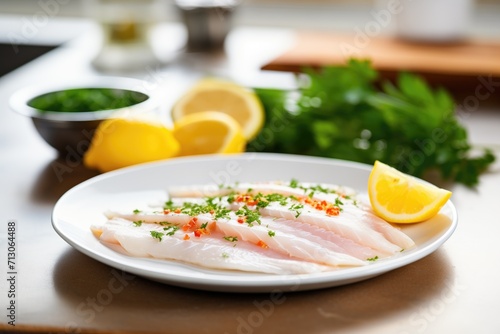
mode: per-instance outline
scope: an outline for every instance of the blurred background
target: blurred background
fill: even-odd
[[[119,7],[126,3],[139,3],[144,15],[149,19],[159,22],[175,23],[184,22],[184,27],[197,30],[200,39],[203,28],[200,17],[187,17],[177,7],[192,3],[206,5],[210,3],[225,7],[237,7],[230,13],[230,27],[240,27],[245,26],[287,28],[321,31],[334,31],[352,33],[374,20],[374,14],[377,8],[387,8],[388,0],[358,0],[352,1],[330,0],[275,0],[271,1],[257,0],[242,0],[188,1],[158,0],[160,1],[122,1]],[[35,57],[46,52],[92,28],[95,21],[104,21],[111,16],[120,14],[112,9],[101,10],[103,6],[116,5],[121,1],[45,0],[1,0],[0,5],[0,49],[2,60],[0,64],[0,76]],[[500,40],[500,2],[493,0],[460,0],[458,1],[439,1],[453,9],[447,11],[449,23],[444,16],[437,20],[453,27],[458,26],[464,29],[467,37]],[[379,36],[395,34],[395,20],[391,20],[388,25],[383,24]],[[452,20],[455,8],[458,12],[460,7],[467,8],[467,20]],[[418,18],[417,26],[436,29],[429,24],[429,16]],[[208,48],[196,41],[191,41],[192,50]],[[126,38],[127,29],[122,27],[121,39]],[[100,59],[102,67],[108,66],[108,59]],[[138,61],[144,63],[149,55],[145,54]],[[175,44],[180,42],[171,41],[171,46]],[[149,6],[149,12],[143,8]],[[24,52],[15,52],[18,48]],[[419,24],[423,19],[426,24]],[[415,29],[414,25],[406,28]],[[221,16],[220,11],[214,14]],[[217,27],[222,30],[226,27]]]
[[[236,24],[267,25],[289,27],[301,27],[327,29],[348,29],[353,27],[356,23],[363,22],[369,17],[369,10],[375,5],[383,3],[383,0],[282,0],[239,0],[240,6],[235,16]],[[475,6],[473,23],[470,28],[474,32],[479,32],[494,35],[499,33],[498,26],[496,31],[487,31],[486,27],[492,23],[493,27],[498,20],[500,1],[496,0],[474,0]],[[33,14],[33,10],[39,8],[41,3],[51,4],[50,0],[41,1],[35,0],[1,0],[0,5],[0,14],[9,14],[28,15]],[[62,0],[56,2],[61,4],[57,15],[66,17],[79,18],[86,16],[84,9],[86,2],[96,2],[92,0]],[[164,19],[172,21],[180,21],[179,16],[171,5],[164,14]],[[230,0],[213,1],[221,4],[230,3]],[[167,4],[173,5],[174,0],[163,0]]]

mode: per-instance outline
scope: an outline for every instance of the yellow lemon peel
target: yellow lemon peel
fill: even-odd
[[[231,82],[218,79],[213,79],[210,78],[201,80],[183,95],[174,106],[172,110],[172,119],[175,122],[188,115],[201,112],[210,111],[217,111],[227,114],[232,117],[240,124],[243,134],[247,140],[253,139],[259,132],[262,128],[264,123],[264,110],[261,102],[255,93],[251,90]]]
[[[413,177],[403,173],[383,163],[376,161],[370,175],[368,183],[368,192],[371,204],[373,209],[377,215],[386,220],[393,223],[413,223],[425,221],[436,215],[445,204],[451,196],[451,192],[428,183],[423,182]]]
[[[174,123],[173,135],[180,144],[180,149],[179,156],[204,154],[219,153],[227,154],[232,153],[239,153],[245,151],[246,140],[239,124],[231,117],[224,113],[213,111],[208,111],[187,115]]]
[[[172,134],[170,130],[161,123],[156,123],[150,120],[143,120],[135,118],[111,118],[100,123],[95,133],[90,146],[84,157],[84,164],[88,167],[104,172],[141,163],[165,159],[175,156],[179,151],[179,144]]]

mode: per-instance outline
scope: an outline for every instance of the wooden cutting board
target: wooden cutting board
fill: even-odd
[[[409,71],[420,74],[430,79],[441,83],[456,84],[464,80],[477,80],[479,76],[500,78],[500,41],[490,41],[468,40],[460,42],[447,44],[430,44],[405,42],[395,38],[387,37],[362,37],[358,35],[306,31],[304,32],[297,32],[295,44],[283,54],[264,66],[262,69],[284,71],[299,71],[306,66],[315,67],[344,64],[349,57],[366,58],[371,59],[373,66],[381,72],[383,76],[392,77],[399,71]]]

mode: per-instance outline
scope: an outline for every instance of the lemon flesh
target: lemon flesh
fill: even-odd
[[[230,116],[221,112],[211,111],[207,111],[188,115],[175,122],[173,133],[174,137],[180,144],[180,149],[179,156],[191,155],[225,153],[240,153],[245,150],[246,140],[239,124]]]
[[[262,104],[254,92],[246,88],[233,83],[215,79],[203,79],[179,99],[172,111],[172,118],[174,122],[188,115],[201,112],[210,111],[216,111],[224,113],[230,116],[237,121],[242,129],[244,135],[247,140],[254,138],[262,128],[264,121],[264,112]]]
[[[415,178],[405,174],[383,163],[376,161],[370,175],[368,183],[368,191],[371,204],[375,213],[382,218],[390,222],[397,223],[413,223],[425,221],[435,216],[446,203],[451,196],[451,192],[447,190],[439,188],[431,184],[425,183]]]
[[[169,129],[162,125],[135,119],[114,118],[106,120],[100,123],[95,133],[90,146],[84,157],[84,164],[88,167],[104,172],[141,163],[165,159],[175,156],[179,150],[179,144],[175,139]]]

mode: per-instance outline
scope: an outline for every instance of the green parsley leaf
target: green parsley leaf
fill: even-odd
[[[173,206],[175,205],[174,204],[172,200],[167,200],[169,201],[166,201],[163,207],[166,211],[166,209],[173,210],[177,208]]]
[[[169,236],[173,236],[178,229],[179,231],[179,228],[180,227],[172,225],[174,226],[171,226],[163,228],[163,231],[164,229],[166,235]],[[161,239],[160,240],[161,242]]]
[[[276,89],[254,89],[265,108],[266,120],[264,128],[247,146],[248,151],[273,152],[319,156],[360,162],[371,164],[378,160],[417,177],[423,177],[436,170],[442,179],[474,186],[479,182],[479,177],[496,159],[491,149],[486,149],[478,155],[473,156],[466,129],[459,122],[460,105],[457,107],[451,95],[443,89],[432,87],[418,76],[410,73],[400,73],[395,82],[377,82],[378,74],[369,61],[351,59],[346,66],[327,66],[318,70],[306,69],[297,82],[299,89],[293,91]],[[307,194],[312,197],[320,189],[310,189]],[[299,80],[305,76],[309,80]],[[309,142],[303,138],[313,138]]]
[[[155,231],[150,231],[151,236],[156,239],[158,239],[158,241],[162,241],[162,238],[165,234],[161,232]]]
[[[292,204],[289,208],[289,210],[294,211],[296,212],[295,218],[297,218],[299,217],[301,213],[301,209],[305,208],[304,207],[304,205],[299,203],[294,203],[296,204]]]

